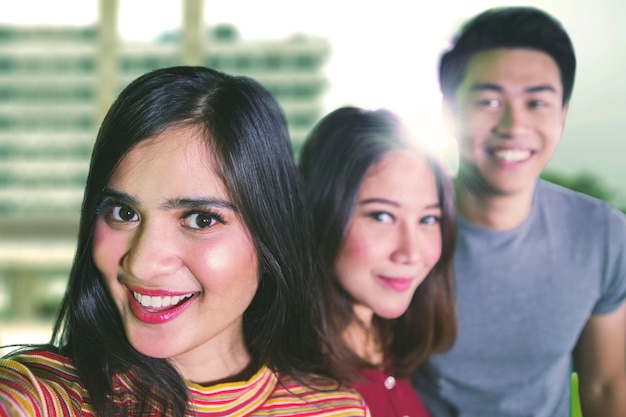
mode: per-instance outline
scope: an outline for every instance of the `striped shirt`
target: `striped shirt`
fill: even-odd
[[[308,388],[287,375],[279,377],[267,367],[263,367],[247,381],[224,383],[207,387],[192,383],[187,384],[189,395],[187,415],[196,417],[215,416],[313,416],[342,417],[371,416],[361,396],[351,389],[334,389],[327,387]],[[95,417],[87,391],[80,381],[76,369],[66,357],[47,351],[32,351],[18,354],[9,359],[0,359],[0,417],[69,417],[74,416]],[[127,410],[136,405],[133,394],[135,385],[133,375],[124,373],[116,376],[113,382],[116,403]]]

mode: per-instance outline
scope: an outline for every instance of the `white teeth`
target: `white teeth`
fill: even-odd
[[[143,306],[148,307],[151,305],[151,297],[149,296],[142,296],[140,302]]]
[[[170,296],[166,296],[162,298],[161,304],[164,308],[165,307],[169,306],[171,303],[171,298]]]
[[[162,297],[158,296],[151,296],[143,295],[134,291],[133,293],[134,298],[143,306],[146,307],[156,308],[167,307],[171,305],[174,306],[191,297],[194,293],[190,293],[182,296],[166,296]]]
[[[515,162],[523,160],[529,158],[532,152],[528,150],[510,149],[504,150],[498,150],[493,152],[494,156],[500,159],[504,160],[508,162]]]

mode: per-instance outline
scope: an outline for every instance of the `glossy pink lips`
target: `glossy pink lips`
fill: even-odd
[[[377,278],[380,283],[389,288],[395,291],[403,292],[411,288],[413,280],[409,278],[393,278],[378,276]]]
[[[134,296],[133,291],[129,289],[128,292],[131,309],[136,317],[141,321],[148,324],[162,324],[175,318],[183,312],[188,307],[189,307],[195,298],[195,295],[183,300],[178,304],[170,306],[156,308],[143,306]],[[168,296],[172,294],[163,294],[151,293],[150,296]]]

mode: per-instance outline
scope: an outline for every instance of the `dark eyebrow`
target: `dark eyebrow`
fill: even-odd
[[[195,209],[210,206],[230,209],[237,213],[238,209],[231,203],[224,200],[213,198],[182,198],[178,199],[168,199],[162,206],[163,209]],[[124,193],[107,188],[105,188],[102,193],[102,198],[111,198],[123,204],[129,205],[137,207],[140,204],[134,198]]]
[[[109,188],[105,188],[102,192],[102,198],[111,198],[116,200],[124,204],[137,206],[137,202],[135,199],[124,193],[113,190]]]
[[[195,209],[208,206],[229,209],[235,212],[239,212],[236,206],[229,202],[221,199],[213,198],[177,198],[175,199],[169,199],[161,206],[165,209]]]
[[[472,86],[470,90],[473,91],[491,91],[500,92],[500,93],[504,92],[504,88],[499,85],[491,83],[479,83]],[[524,90],[525,93],[550,92],[556,93],[555,88],[549,85],[539,85],[535,86],[529,87]]]
[[[537,85],[539,86],[530,87],[526,89],[525,90],[526,93],[547,92],[549,92],[556,93],[556,89],[549,85]]]
[[[391,205],[397,207],[401,206],[397,202],[390,200],[382,198],[368,198],[370,199],[366,199],[359,202],[359,205],[364,205],[374,203],[379,203]],[[430,204],[425,206],[426,209],[437,209],[441,208],[441,206],[438,201],[437,203]]]
[[[370,199],[361,200],[358,205],[364,205],[374,203],[379,203],[392,205],[396,207],[400,205],[396,202],[387,199],[381,198],[368,198]]]
[[[470,89],[470,91],[490,91],[503,92],[504,90],[502,87],[496,84],[488,83],[477,83],[479,84],[474,84]]]

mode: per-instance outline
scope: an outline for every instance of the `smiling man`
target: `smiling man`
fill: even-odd
[[[569,382],[572,370],[579,374],[581,400],[584,416],[626,416],[626,217],[608,204],[540,180],[539,175],[555,152],[562,135],[574,82],[576,60],[571,40],[559,22],[539,9],[524,7],[489,9],[467,23],[455,39],[452,48],[443,54],[440,63],[440,82],[450,128],[459,143],[460,163],[456,180],[459,218],[459,237],[455,259],[459,331],[456,345],[450,352],[434,357],[412,381],[433,416],[500,416],[567,417],[570,412]]]

